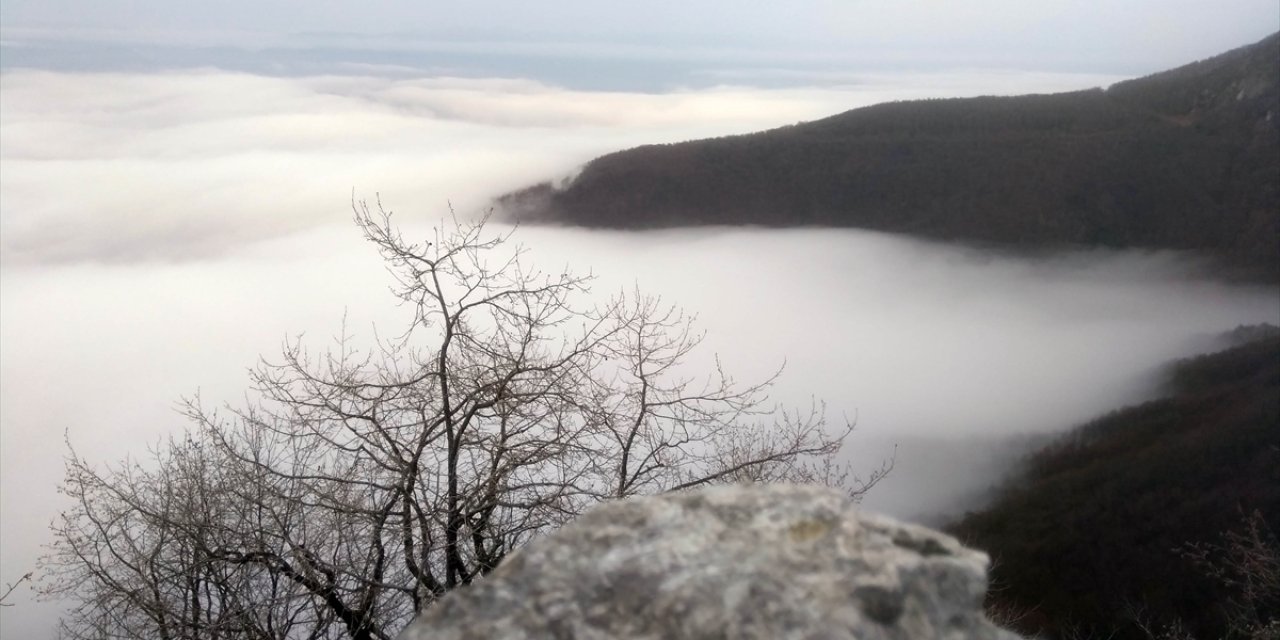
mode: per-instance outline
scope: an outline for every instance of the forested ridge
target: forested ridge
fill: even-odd
[[[1280,519],[1280,337],[1273,327],[1258,331],[1263,337],[1224,351],[1178,362],[1169,372],[1169,396],[1121,410],[1071,431],[1033,455],[987,508],[968,515],[949,529],[967,544],[990,552],[993,560],[989,605],[1025,633],[1043,633],[1052,638],[1270,638],[1280,631]]]
[[[1163,248],[1205,252],[1249,279],[1280,280],[1280,223],[1280,33],[1252,45],[1169,71],[1099,89],[1057,94],[895,102],[857,109],[820,120],[751,134],[636,148],[595,158],[568,185],[541,184],[498,198],[499,208],[516,219],[609,228],[644,228],[700,225],[841,226],[907,233],[934,238],[1023,247],[1097,246]]]

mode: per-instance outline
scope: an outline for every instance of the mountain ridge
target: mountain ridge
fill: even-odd
[[[1182,624],[1191,638],[1255,637],[1231,632],[1230,617],[1241,612],[1243,593],[1222,581],[1229,566],[1220,556],[1213,567],[1196,561],[1189,550],[1218,543],[1227,532],[1246,529],[1250,513],[1270,532],[1280,532],[1280,329],[1264,326],[1239,327],[1225,336],[1234,344],[1220,351],[1179,360],[1166,369],[1166,394],[1154,400],[1121,408],[1070,430],[1028,456],[1022,468],[1005,480],[990,503],[945,527],[966,544],[987,551],[994,560],[989,608],[1018,613],[1015,629],[1030,636],[1150,639],[1135,614],[1150,618],[1144,623]],[[1265,585],[1260,579],[1248,613],[1264,621],[1280,619],[1280,584]],[[1271,538],[1268,546],[1273,570],[1279,548]]]
[[[1259,42],[1177,68],[1100,88],[1065,93],[892,102],[856,109],[814,121],[749,134],[633,148],[595,158],[567,185],[538,184],[497,198],[496,207],[506,218],[529,222],[626,229],[729,225],[856,227],[943,240],[1026,248],[1089,246],[1183,250],[1205,254],[1244,278],[1280,282],[1280,85],[1280,36],[1279,32]]]

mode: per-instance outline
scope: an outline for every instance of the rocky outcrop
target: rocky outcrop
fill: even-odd
[[[746,638],[766,640],[807,639],[1012,639],[1018,637],[995,627],[982,615],[981,604],[986,588],[987,557],[936,531],[859,511],[842,493],[817,487],[785,485],[725,486],[603,504],[555,533],[513,554],[489,577],[442,599],[405,631],[400,640],[456,640],[556,638],[586,640],[613,638],[676,639]]]

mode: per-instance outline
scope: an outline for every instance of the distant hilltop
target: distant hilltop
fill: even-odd
[[[524,221],[628,229],[707,225],[828,226],[864,228],[942,239],[1027,248],[1093,246],[1191,250],[1210,256],[1242,278],[1280,282],[1280,32],[1257,43],[1175,69],[1097,89],[1057,94],[893,102],[854,110],[812,122],[745,135],[635,148],[592,159],[569,185],[540,184],[500,197],[495,204],[503,215]]]

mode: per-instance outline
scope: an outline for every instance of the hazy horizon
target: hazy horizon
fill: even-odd
[[[634,5],[567,0],[539,5],[493,0],[462,5],[428,2],[406,5],[387,2],[365,3],[358,12],[341,3],[317,2],[300,11],[284,2],[199,4],[138,0],[124,7],[73,0],[9,0],[0,9],[0,69],[30,67],[68,71],[160,71],[208,66],[274,76],[361,73],[525,78],[573,89],[654,92],[737,84],[773,88],[857,83],[860,74],[949,72],[976,69],[1133,76],[1151,73],[1252,43],[1280,28],[1280,9],[1266,0],[1232,0],[1213,4],[1140,1],[1122,3],[1031,3],[1003,0],[958,4],[912,0],[890,3],[803,1],[783,4],[745,5],[718,0],[692,5],[665,1]]]

